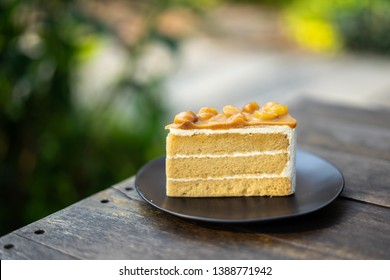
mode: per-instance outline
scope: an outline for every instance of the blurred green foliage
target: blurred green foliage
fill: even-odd
[[[287,25],[291,25],[290,28],[293,34],[303,46],[313,46],[326,51],[337,49],[352,51],[390,55],[390,0],[320,0],[316,1],[304,0],[295,0],[285,6],[285,12],[288,18]],[[318,32],[323,32],[323,36],[318,36]],[[311,29],[312,23],[316,27]],[[321,43],[325,46],[321,49]]]
[[[240,1],[228,0],[223,1],[233,5],[244,4],[257,5],[261,7],[269,7],[282,10],[282,28],[303,48],[314,52],[331,53],[342,51],[379,54],[386,55],[390,54],[390,0],[279,0],[244,0]]]
[[[183,7],[198,12],[216,1],[167,0],[163,1],[46,1],[28,1],[8,0],[0,2],[0,235],[47,215],[134,174],[142,164],[155,157],[164,154],[166,114],[162,86],[163,74],[146,78],[140,77],[138,66],[146,46],[152,42],[157,42],[162,45],[174,56],[181,38],[162,33],[156,26],[159,15],[172,8]],[[81,106],[77,100],[78,69],[88,61],[99,43],[109,38],[126,53],[125,67],[110,84],[109,91],[100,101],[88,106]],[[115,30],[116,14],[125,11],[142,19],[142,27],[134,41],[125,40],[128,33]],[[119,7],[110,15],[109,4]]]
[[[345,47],[350,50],[384,54],[386,55],[390,55],[390,0],[354,1],[350,1],[349,5],[345,5],[340,8],[335,10],[332,17],[333,21],[342,35]]]

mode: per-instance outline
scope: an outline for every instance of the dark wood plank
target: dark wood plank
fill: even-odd
[[[298,143],[307,144],[314,146],[331,149],[337,151],[348,152],[353,154],[390,160],[390,111],[383,111],[359,110],[346,107],[327,105],[307,101],[303,101],[291,109],[294,115],[298,120],[297,133],[298,131]]]
[[[133,176],[117,184],[111,187],[119,191],[126,196],[131,199],[141,201],[143,202],[144,201],[135,190],[134,182],[135,180],[135,176]]]
[[[205,259],[220,258],[224,259],[273,258],[303,258],[302,249],[299,245],[289,244],[279,240],[270,238],[264,235],[257,235],[243,233],[239,234],[226,230],[208,228],[201,225],[171,216],[151,207],[144,202],[129,199],[114,189],[109,189],[90,198],[26,227],[22,228],[18,233],[46,246],[62,250],[83,259]],[[325,258],[330,257],[312,249],[311,255],[317,258]],[[40,235],[33,234],[36,229],[44,229],[46,234]],[[105,199],[109,199],[108,203],[100,203]]]
[[[340,259],[364,258],[362,259],[389,258],[390,252],[386,249],[390,244],[390,226],[387,222],[390,213],[389,209],[347,200],[339,200],[324,210],[300,219],[270,224],[256,224],[249,226],[220,225],[199,223],[178,218],[155,209],[145,202],[128,198],[136,194],[131,194],[127,197],[116,189],[108,189],[37,222],[18,230],[17,234],[49,247],[83,259]],[[44,234],[38,235],[33,233],[38,229],[46,230]],[[106,199],[108,203],[100,203]]]
[[[343,105],[339,105],[331,103],[326,103],[310,99],[300,99],[289,109],[299,120],[304,116],[318,117],[320,119],[324,118],[326,119],[333,120],[333,123],[341,122],[357,124],[361,124],[373,127],[377,127],[386,130],[390,130],[390,111],[383,108],[362,108]]]
[[[303,217],[294,221],[283,223],[267,225],[261,228],[251,226],[242,228],[252,232],[268,233],[275,238],[281,238],[294,244],[298,243],[305,246],[308,249],[314,249],[319,250],[324,253],[332,253],[347,259],[390,259],[390,253],[388,249],[390,247],[390,228],[389,224],[390,210],[385,208],[341,198],[336,201],[330,206],[320,211],[320,213]]]
[[[346,187],[343,195],[350,198],[385,206],[390,208],[390,198],[388,194],[390,186],[390,142],[390,111],[380,110],[376,111],[324,104],[308,100],[304,100],[291,109],[299,122],[297,128],[297,141],[299,147],[321,156],[333,163],[341,170],[346,179]]]
[[[322,157],[338,167],[344,176],[345,180],[345,187],[342,196],[390,208],[390,161],[379,159],[328,149],[320,148],[316,146],[308,145],[300,145],[300,148]]]
[[[352,125],[341,123],[331,125],[325,124],[326,120],[323,120],[316,122],[312,120],[309,122],[302,121],[302,125],[297,130],[297,142],[330,149],[337,151],[347,152],[359,155],[378,158],[379,159],[390,160],[390,131],[380,130],[376,128],[368,127],[361,125]]]
[[[35,242],[24,237],[19,236],[13,233],[11,233],[0,238],[0,260],[21,260],[26,259],[43,260],[52,259],[63,260],[76,259],[75,257],[70,255],[54,249]]]

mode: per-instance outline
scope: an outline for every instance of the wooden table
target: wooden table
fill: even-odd
[[[291,110],[299,121],[298,134],[298,148],[309,151],[330,161],[340,169],[345,177],[346,185],[341,197],[324,209],[302,217],[276,222],[234,225],[209,224],[187,220],[170,215],[152,207],[141,199],[134,188],[134,177],[94,195],[51,215],[0,238],[0,259],[7,259],[390,259],[390,111],[369,110],[326,105],[305,99]]]

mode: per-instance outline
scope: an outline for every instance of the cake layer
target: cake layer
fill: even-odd
[[[214,157],[204,157],[166,158],[166,172],[167,178],[197,178],[220,177],[233,175],[252,174],[281,174],[286,168],[289,157],[287,152],[283,153],[271,154],[263,154],[251,156],[244,156],[232,157],[228,156]]]
[[[215,180],[205,180],[175,181],[167,180],[167,196],[201,197],[239,196],[283,196],[292,194],[294,191],[294,182],[291,182],[290,178],[286,177],[274,177],[272,178],[234,178]]]
[[[287,150],[290,144],[289,143],[288,135],[283,133],[256,133],[240,134],[238,133],[196,134],[189,136],[180,136],[170,133],[167,138],[167,156],[176,155],[176,154],[183,155],[217,154],[244,153],[255,151],[274,151]]]

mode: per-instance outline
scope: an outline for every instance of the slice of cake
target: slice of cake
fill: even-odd
[[[260,107],[255,101],[244,106],[242,110],[230,105],[224,107],[222,113],[213,108],[206,107],[199,110],[198,114],[188,111],[176,115],[173,123],[165,127],[169,130],[166,146],[166,191],[168,196],[189,197],[259,196],[285,196],[295,193],[295,134],[296,120],[289,114],[287,106],[273,102],[269,102]]]

